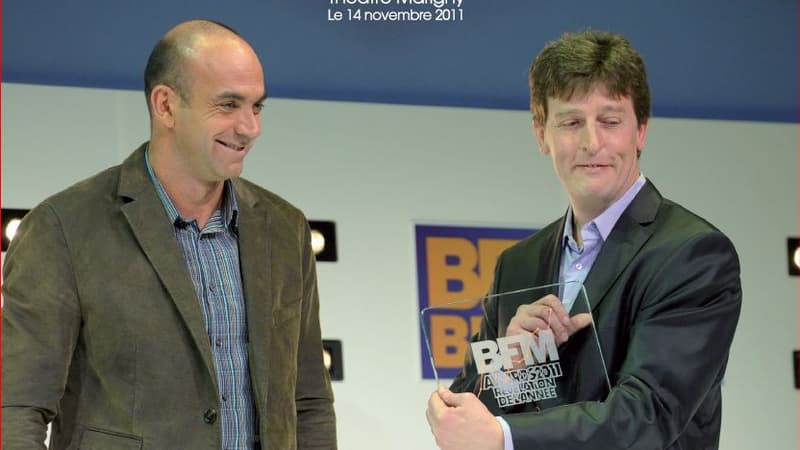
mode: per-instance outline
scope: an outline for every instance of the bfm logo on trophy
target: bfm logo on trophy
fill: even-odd
[[[481,376],[480,391],[491,391],[499,407],[505,407],[558,397],[556,378],[561,377],[563,373],[560,365],[556,342],[553,333],[549,329],[539,331],[534,335],[513,335],[499,338],[495,341],[491,340],[478,341],[471,344],[472,352],[478,374]]]
[[[416,225],[415,229],[418,282],[419,311],[471,298],[476,301],[457,303],[448,308],[438,309],[426,314],[424,327],[429,331],[429,344],[421,334],[420,353],[423,379],[434,379],[436,372],[440,378],[454,378],[462,366],[470,344],[471,336],[479,330],[482,313],[480,299],[488,293],[493,278],[496,261],[501,252],[521,239],[535,233],[534,229],[468,227],[450,226]],[[492,367],[498,364],[502,367],[505,360],[490,357],[488,352],[492,347],[480,347],[485,353],[485,363]],[[541,348],[549,352],[547,345],[540,339],[538,344],[528,346],[532,357],[536,357]],[[514,376],[527,377],[531,387],[543,378],[539,376],[534,380],[529,378],[535,374],[526,372]],[[487,375],[484,382],[499,386],[501,380]],[[428,343],[432,357],[428,358]],[[493,352],[500,355],[500,347]]]

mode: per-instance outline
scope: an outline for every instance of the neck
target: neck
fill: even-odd
[[[638,171],[637,177],[630,180],[622,192],[612,199],[607,199],[596,196],[590,196],[586,197],[574,196],[568,194],[573,214],[573,233],[579,235],[582,227],[602,214],[627,193],[636,182],[638,178]]]
[[[594,208],[580,207],[573,203],[572,204],[573,236],[580,244],[580,231],[582,227],[600,215],[607,208]]]
[[[572,226],[572,237],[577,243],[579,247],[583,245],[581,231],[582,227],[587,223],[593,219],[581,220],[578,215],[573,205]]]
[[[200,180],[190,175],[187,171],[187,165],[178,161],[165,152],[159,149],[154,151],[154,147],[151,142],[149,158],[156,176],[183,219],[188,220],[196,220],[200,229],[207,223],[214,211],[220,207],[224,190],[224,181],[209,182]]]

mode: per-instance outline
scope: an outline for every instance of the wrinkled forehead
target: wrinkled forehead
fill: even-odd
[[[195,54],[187,62],[188,70],[195,81],[202,82],[213,85],[225,86],[256,85],[264,90],[264,77],[263,70],[257,55],[247,44],[237,40],[231,40],[226,42],[219,42],[197,50]]]

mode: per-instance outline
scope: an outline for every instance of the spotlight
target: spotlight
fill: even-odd
[[[343,369],[342,344],[340,340],[323,340],[323,358],[325,366],[329,373],[331,380],[334,380],[338,381],[343,380]]]
[[[2,251],[5,252],[14,236],[23,217],[30,211],[26,209],[12,209],[2,208],[0,215],[2,219]]]
[[[331,221],[318,221],[310,220],[309,224],[311,231],[311,245],[317,261],[333,262],[337,261],[337,253],[336,240],[335,223]]]
[[[794,276],[800,276],[800,238],[795,237],[787,238],[787,249],[788,267],[789,275]]]
[[[325,237],[319,230],[313,229],[311,231],[311,245],[313,253],[316,255],[323,251],[325,248]]]
[[[794,349],[793,354],[794,378],[794,385],[796,389],[800,389],[800,351]]]
[[[9,241],[13,240],[17,230],[22,220],[16,218],[9,221],[8,224],[5,228],[5,236]]]
[[[799,247],[795,249],[792,260],[795,267],[800,267],[800,247]]]

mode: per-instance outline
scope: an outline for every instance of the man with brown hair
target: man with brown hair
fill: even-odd
[[[570,201],[566,215],[505,251],[498,260],[492,293],[504,293],[533,286],[562,283],[562,289],[529,303],[486,301],[483,325],[472,341],[483,341],[521,334],[535,339],[540,330],[552,330],[562,361],[577,368],[558,400],[533,402],[521,408],[488,407],[471,392],[480,392],[480,379],[471,353],[449,390],[442,388],[429,397],[427,416],[438,445],[446,450],[611,449],[718,449],[721,418],[721,383],[741,306],[741,292],[738,257],[730,240],[708,222],[663,197],[641,173],[638,160],[645,143],[650,114],[650,97],[643,60],[624,37],[611,33],[591,31],[566,35],[547,45],[534,61],[530,71],[531,103],[534,133],[542,153],[550,157]],[[610,382],[610,390],[594,358],[598,353],[590,325],[593,316]],[[586,289],[591,314],[572,314],[581,307],[576,300],[580,284]]]
[[[244,159],[261,132],[260,115],[266,95],[263,72],[256,53],[245,40],[227,26],[198,19],[175,26],[154,46],[145,73],[145,89],[151,121],[151,138],[122,163],[46,199],[25,217],[8,251],[4,266],[2,449],[9,450],[43,449],[47,423],[52,423],[50,449],[219,449],[232,450],[285,449],[336,449],[336,436],[332,392],[322,357],[315,265],[307,222],[300,211],[276,195],[240,178]]]

